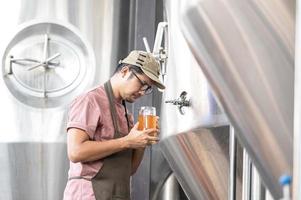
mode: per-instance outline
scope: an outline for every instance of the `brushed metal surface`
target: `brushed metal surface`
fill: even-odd
[[[65,147],[66,135],[67,106],[71,99],[58,99],[57,106],[50,108],[45,100],[45,106],[35,106],[33,100],[30,96],[23,96],[22,102],[13,96],[4,81],[1,73],[0,84],[0,91],[1,95],[0,106],[1,111],[0,118],[1,163],[0,168],[0,199],[11,200],[47,200],[62,199],[64,189],[67,179],[67,172],[69,165],[66,161],[66,151]],[[37,21],[52,22],[76,27],[79,33],[92,48],[96,67],[94,73],[88,77],[90,83],[74,93],[80,93],[105,81],[114,70],[119,58],[125,56],[128,51],[129,25],[129,14],[130,0],[106,0],[102,1],[94,0],[90,1],[72,0],[13,0],[0,2],[0,24],[2,28],[0,41],[0,55],[2,60],[7,46],[23,25]],[[73,40],[74,47],[79,48],[80,40]],[[62,37],[66,36],[63,32],[55,34]],[[68,63],[72,63],[72,58],[68,57]],[[85,61],[86,55],[82,55]],[[82,65],[86,68],[87,63]],[[38,33],[33,30],[33,34]],[[55,85],[54,81],[51,85]]]
[[[277,180],[284,173],[291,174],[293,165],[292,153],[293,139],[293,94],[294,60],[294,45],[295,1],[291,0],[287,1],[280,0],[272,1],[265,1],[257,0],[251,1],[243,0],[221,1],[202,0],[197,2],[192,6],[188,6],[184,12],[181,27],[193,54],[201,67],[235,128],[239,131],[238,137],[250,155],[264,183],[276,199],[281,197],[281,189]]]
[[[162,122],[161,135],[163,139],[172,135],[198,127],[208,127],[229,124],[226,116],[213,97],[210,87],[203,73],[194,57],[193,57],[180,29],[180,7],[184,2],[180,0],[164,0],[164,6],[166,15],[166,19],[168,23],[168,53],[166,83],[166,89],[163,94],[163,103],[167,100],[172,100],[178,98],[183,91],[187,91],[187,95],[186,99],[191,99],[191,107],[184,107],[185,116],[179,113],[177,106],[170,104],[163,104],[161,108],[161,116]]]
[[[228,140],[229,128],[219,129],[217,128],[214,134],[208,130],[193,132],[192,129],[203,127],[215,127],[227,125],[228,121],[226,116],[213,97],[210,87],[203,73],[194,57],[193,57],[180,29],[180,17],[182,6],[185,1],[177,0],[165,0],[164,3],[165,16],[168,23],[168,57],[165,81],[166,87],[162,99],[164,101],[177,99],[183,91],[187,91],[187,99],[191,100],[191,107],[184,107],[184,115],[181,114],[176,106],[169,104],[162,104],[160,117],[161,121],[161,144],[160,146],[163,153],[185,193],[190,200],[209,199],[224,199],[228,194],[229,155]],[[237,187],[241,187],[241,181],[237,180]],[[206,143],[214,149],[209,150],[204,150],[208,147]],[[218,148],[220,152],[215,152]],[[219,164],[222,168],[218,169]]]
[[[4,200],[27,200],[50,199],[62,199],[62,195],[67,179],[66,175],[68,170],[68,162],[67,155],[63,152],[66,152],[66,147],[65,143],[48,143],[26,142],[14,143],[0,143],[0,147],[1,155],[0,153],[1,164],[0,179],[1,185],[0,192],[1,190],[0,198]]]
[[[229,126],[223,126],[208,129],[202,128],[189,131],[184,133],[171,136],[163,141],[160,145],[163,152],[167,159],[179,182],[183,188],[187,196],[190,200],[211,199],[224,199],[228,197],[229,179]],[[236,176],[236,183],[237,187],[241,188],[241,177]],[[241,197],[240,190],[237,190],[238,194],[238,197]]]
[[[40,107],[44,108],[51,107],[64,106],[67,104],[86,88],[91,85],[91,83],[94,79],[90,77],[95,76],[95,56],[93,50],[87,40],[81,36],[80,31],[69,23],[64,23],[57,21],[32,20],[28,23],[23,23],[18,32],[10,42],[7,47],[3,56],[2,69],[3,78],[9,91],[21,102],[33,107]],[[47,59],[55,58],[48,64]],[[33,63],[31,59],[38,61]]]

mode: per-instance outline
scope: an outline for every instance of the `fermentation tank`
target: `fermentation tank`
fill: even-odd
[[[125,56],[128,52],[130,8],[130,1],[106,0],[101,1],[95,0],[89,1],[45,0],[12,0],[0,2],[0,26],[2,27],[0,44],[1,66],[0,91],[1,95],[0,134],[0,199],[13,200],[21,199],[36,200],[47,200],[62,199],[63,193],[67,180],[67,171],[69,167],[66,150],[66,133],[65,129],[68,105],[73,98],[85,91],[107,80],[120,58]]]
[[[207,80],[198,63],[191,52],[181,30],[180,24],[182,19],[181,10],[186,1],[176,0],[164,0],[165,19],[168,24],[168,33],[165,40],[166,52],[168,52],[165,79],[166,89],[163,93],[162,101],[161,124],[161,136],[160,147],[177,180],[190,200],[207,199],[224,199],[227,197],[229,188],[229,171],[230,167],[229,148],[229,135],[230,131],[229,124],[227,117],[215,99]],[[237,177],[237,199],[241,199],[241,172]],[[186,101],[187,105],[182,107],[179,106],[181,101]]]
[[[173,8],[174,2],[165,1],[167,7],[176,12],[175,15],[168,14],[170,26],[170,42],[168,66],[169,71],[167,84],[173,92],[167,90],[165,97],[175,96],[191,83],[192,92],[188,92],[193,97],[191,112],[196,112],[193,118],[187,110],[187,115],[180,118],[175,109],[170,112],[168,105],[164,105],[166,116],[173,116],[166,119],[165,132],[174,136],[167,138],[162,145],[166,156],[175,167],[176,174],[184,173],[182,176],[178,175],[183,187],[190,191],[197,186],[198,179],[204,178],[204,169],[199,165],[206,165],[208,162],[196,147],[202,146],[197,144],[197,136],[202,137],[201,135],[189,130],[199,126],[204,126],[202,120],[206,119],[206,112],[196,113],[202,106],[206,102],[203,98],[204,85],[202,80],[206,79],[218,101],[223,108],[235,130],[240,143],[246,149],[258,171],[264,184],[275,198],[280,198],[282,194],[278,180],[281,175],[286,174],[292,175],[293,161],[292,157],[293,137],[293,114],[294,60],[295,4],[294,0],[288,1],[233,0],[229,1],[215,0],[188,1],[178,1],[179,7]],[[181,32],[184,38],[183,42],[179,39],[174,40],[180,31],[175,31],[173,20],[178,17]],[[188,154],[184,158],[194,161],[186,167],[177,157]],[[221,170],[223,163],[223,159],[218,159],[221,164],[213,165],[211,170]],[[199,188],[211,188],[207,182],[202,182]],[[195,81],[194,77],[201,73],[198,68],[205,74],[203,79],[199,77]],[[189,50],[184,51],[185,48],[176,46],[181,43],[189,46]],[[188,176],[186,171],[192,172],[199,171],[198,175]],[[214,112],[213,119],[219,116],[218,112]],[[176,83],[170,81],[174,77],[178,78]],[[203,108],[211,108],[210,103]],[[190,133],[194,139],[188,139]],[[183,131],[185,134],[175,135]],[[176,141],[176,145],[172,141],[172,137]],[[184,78],[189,76],[189,81]],[[191,58],[189,53],[194,54]],[[199,163],[194,156],[198,157]],[[195,195],[193,199],[197,199]]]
[[[190,199],[223,199],[228,193],[228,185],[229,161],[227,155],[228,149],[224,148],[229,140],[227,136],[229,132],[223,125],[233,125],[235,132],[240,144],[246,149],[258,171],[264,184],[275,198],[280,198],[282,194],[278,180],[281,175],[287,174],[292,175],[293,161],[292,157],[293,137],[293,104],[295,1],[291,0],[263,1],[235,0],[225,1],[219,0],[169,1],[164,1],[166,12],[166,19],[168,23],[168,54],[166,82],[167,88],[164,94],[164,100],[168,102],[172,99],[178,100],[182,91],[186,91],[191,101],[190,107],[182,107],[187,112],[182,116],[177,107],[163,103],[162,109],[163,125],[162,131],[163,139],[161,146],[163,153],[171,166],[179,182]],[[220,119],[225,119],[227,114],[229,121]],[[217,105],[213,97],[216,97]]]

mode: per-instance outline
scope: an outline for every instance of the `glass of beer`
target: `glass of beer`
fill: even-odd
[[[151,128],[156,128],[157,124],[156,125],[157,120],[156,113],[156,109],[157,108],[148,106],[144,106],[140,108],[138,118],[139,123],[138,128],[138,130],[145,130]]]

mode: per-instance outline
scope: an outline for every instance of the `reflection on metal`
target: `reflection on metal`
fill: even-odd
[[[236,172],[237,164],[236,166],[237,160],[236,154],[237,148],[237,143],[235,135],[235,131],[233,127],[231,125],[230,127],[230,139],[229,143],[230,149],[229,147],[230,162],[229,181],[229,187],[228,200],[235,200],[236,198]]]
[[[224,108],[234,127],[239,132],[237,136],[247,150],[263,181],[275,198],[280,198],[281,190],[277,179],[283,174],[291,174],[293,163],[293,136],[293,103],[294,57],[294,38],[295,0],[289,0],[285,1],[281,0],[272,1],[258,0],[254,1],[242,0],[225,1],[219,0],[199,0],[192,6],[187,8],[183,13],[182,30],[194,55]]]
[[[162,188],[161,191],[160,197],[154,198],[152,199],[155,200],[183,200],[181,199],[180,198],[180,187],[178,182],[174,174],[170,174],[170,175],[165,182],[165,183]]]
[[[70,1],[64,0],[48,0],[44,1],[32,0],[11,0],[9,1],[0,1],[0,27],[6,27],[1,30],[0,46],[1,66],[0,87],[1,100],[0,107],[0,158],[1,162],[0,169],[0,199],[11,200],[23,199],[34,200],[55,200],[63,198],[63,191],[67,181],[67,172],[69,165],[67,161],[66,144],[66,130],[67,106],[72,98],[87,89],[105,81],[114,69],[119,59],[128,53],[130,0],[94,0],[88,1],[74,0]],[[39,67],[29,71],[25,69],[45,61],[46,45],[48,50],[47,55],[49,68]],[[43,85],[45,70],[46,68],[46,92],[47,98],[43,98]],[[12,60],[12,75],[6,75],[9,71],[9,64]],[[45,46],[45,33],[50,39]],[[16,81],[16,76],[19,82],[14,85],[12,81]],[[61,55],[49,62],[55,56]],[[14,56],[11,60],[10,55]]]
[[[177,106],[179,110],[179,111],[183,116],[185,113],[183,106],[184,107],[189,107],[191,104],[190,98],[189,100],[186,100],[187,93],[188,92],[184,91],[179,95],[181,96],[177,99],[173,100],[166,100],[165,103],[170,103]]]
[[[173,136],[166,139],[160,143],[161,148],[180,184],[183,188],[187,196],[191,200],[208,199],[223,200],[228,196],[229,170],[229,129],[227,125],[222,127],[219,127],[207,129],[198,129]],[[241,185],[241,182],[237,179],[237,185]]]
[[[171,175],[173,176],[172,172],[167,162],[164,158],[161,152],[159,153],[152,151],[153,156],[155,152],[155,156],[152,157],[151,181],[152,185],[151,186],[150,199],[153,200],[161,200],[159,199],[165,200],[164,198],[164,194],[167,193],[173,192],[174,193],[178,192],[178,190],[174,191],[171,191],[164,189],[166,182]],[[159,148],[156,149],[159,150]]]

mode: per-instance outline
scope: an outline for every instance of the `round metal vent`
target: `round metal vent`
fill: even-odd
[[[32,22],[23,26],[7,46],[3,59],[3,74],[4,80],[8,88],[15,97],[22,102],[35,107],[55,107],[67,102],[84,89],[91,80],[93,80],[95,64],[93,50],[86,41],[80,35],[78,30],[70,24],[64,24],[55,22]]]

